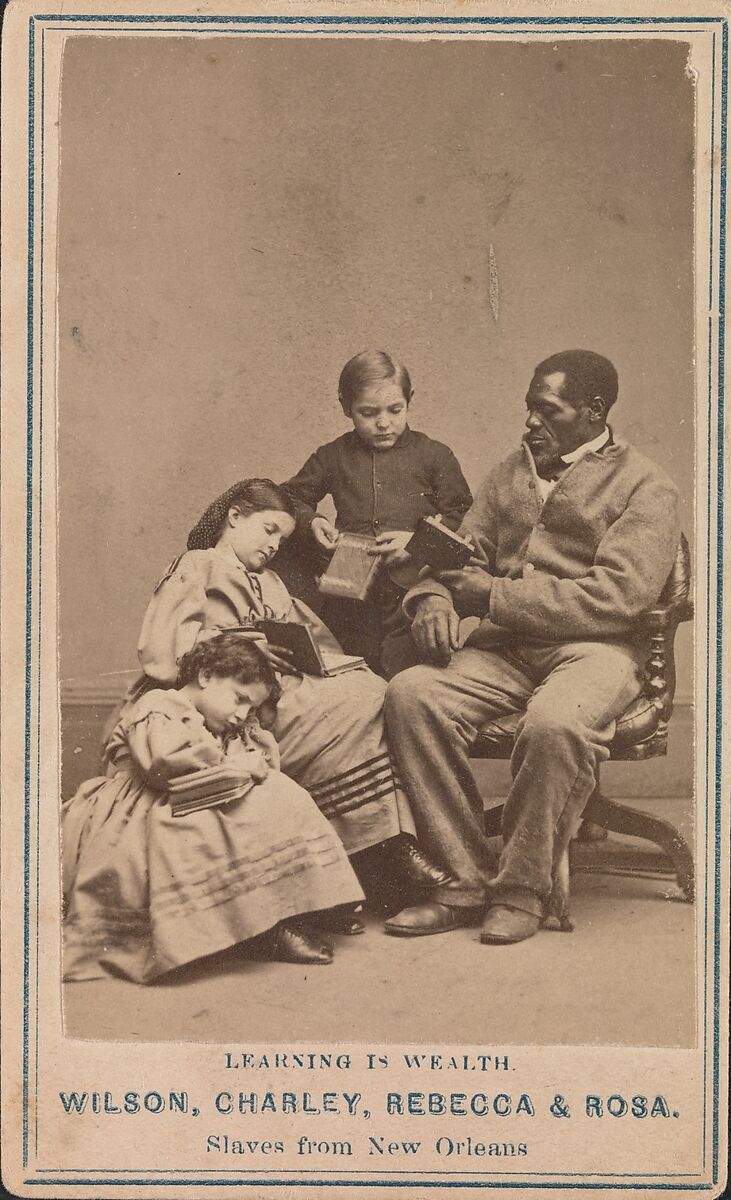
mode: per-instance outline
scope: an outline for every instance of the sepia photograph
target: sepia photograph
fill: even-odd
[[[694,1044],[694,913],[693,862],[692,616],[694,312],[693,285],[693,82],[682,42],[589,43],[133,38],[69,39],[61,78],[58,238],[58,472],[59,608],[67,1029],[79,1036],[226,1040],[239,1032],[238,992],[245,987],[248,1035],[481,1041],[486,1009],[502,1040]],[[334,677],[276,673],[278,770],[257,758],[245,797],[178,817],[166,797],[168,779],[222,764],[231,751],[187,741],[191,719],[207,743],[206,693],[179,695],[181,656],[231,626],[247,649],[237,672],[252,705],[274,685],[249,654],[271,641],[249,635],[261,618],[306,624],[325,653],[365,659]],[[474,552],[448,576],[405,548],[422,519],[434,518],[473,537]],[[540,927],[573,837],[578,869],[571,887],[571,934]],[[641,1014],[632,1002],[637,974],[651,959],[654,981]],[[258,953],[208,957],[277,927]],[[346,542],[341,592],[323,591]],[[216,657],[191,663],[190,690]],[[567,970],[584,981],[573,997],[564,991]],[[328,824],[306,815],[305,789]]]
[[[5,872],[7,891],[25,889],[13,943],[23,988],[4,1001],[22,1022],[22,1163],[16,1194],[78,1195],[104,1181],[107,1195],[144,1194],[144,1180],[189,1196],[200,1182],[310,1188],[356,1186],[468,1186],[564,1185],[697,1190],[721,1188],[725,879],[727,745],[723,740],[723,357],[727,20],[650,7],[596,19],[526,7],[526,16],[386,8],[152,9],[146,4],[40,14],[10,3],[10,36],[28,58],[5,79],[14,110],[4,160],[26,165],[27,196],[4,200],[26,247],[6,244],[5,593],[6,738],[26,801],[9,825],[20,856]]]

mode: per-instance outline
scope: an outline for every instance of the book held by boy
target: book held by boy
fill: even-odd
[[[320,578],[318,586],[322,594],[353,600],[365,601],[371,596],[381,571],[381,558],[373,552],[377,545],[376,538],[366,535],[346,532],[341,534],[326,570]]]

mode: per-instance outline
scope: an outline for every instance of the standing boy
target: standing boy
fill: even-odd
[[[447,526],[456,530],[473,499],[456,457],[447,446],[409,428],[407,421],[413,390],[407,368],[383,351],[364,351],[348,361],[340,375],[338,397],[346,416],[352,420],[354,429],[313,452],[298,473],[284,485],[298,507],[298,533],[325,556],[333,553],[341,532],[367,534],[376,539],[374,551],[384,563],[373,597],[366,602],[328,598],[321,616],[348,653],[361,654],[372,668],[389,677],[416,661],[408,628],[400,619],[400,604],[404,589],[395,580],[410,561],[405,547],[421,517],[440,514]],[[335,526],[315,508],[326,495],[332,496],[336,512]]]

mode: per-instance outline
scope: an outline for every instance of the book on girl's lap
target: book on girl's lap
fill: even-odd
[[[318,586],[321,593],[347,599],[364,601],[368,599],[372,593],[380,573],[381,563],[380,557],[371,553],[377,545],[376,538],[366,535],[346,532],[341,534],[326,570],[320,578]]]
[[[233,766],[223,763],[218,765],[187,773],[169,781],[167,790],[169,803],[173,816],[178,817],[210,807],[214,807],[243,797],[256,785],[253,779],[242,780],[241,775]]]
[[[274,649],[282,648],[292,652],[289,660],[294,668],[302,673],[323,677],[330,677],[366,665],[363,657],[346,655],[341,653],[332,658],[321,650],[308,627],[300,623],[261,618],[255,621],[255,628],[264,634],[268,642]]]

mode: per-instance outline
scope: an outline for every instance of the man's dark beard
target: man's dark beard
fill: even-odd
[[[536,450],[529,446],[530,451],[534,459],[537,473],[541,478],[549,479],[553,476],[561,473],[565,466],[561,459],[560,454],[552,449],[543,448]]]

